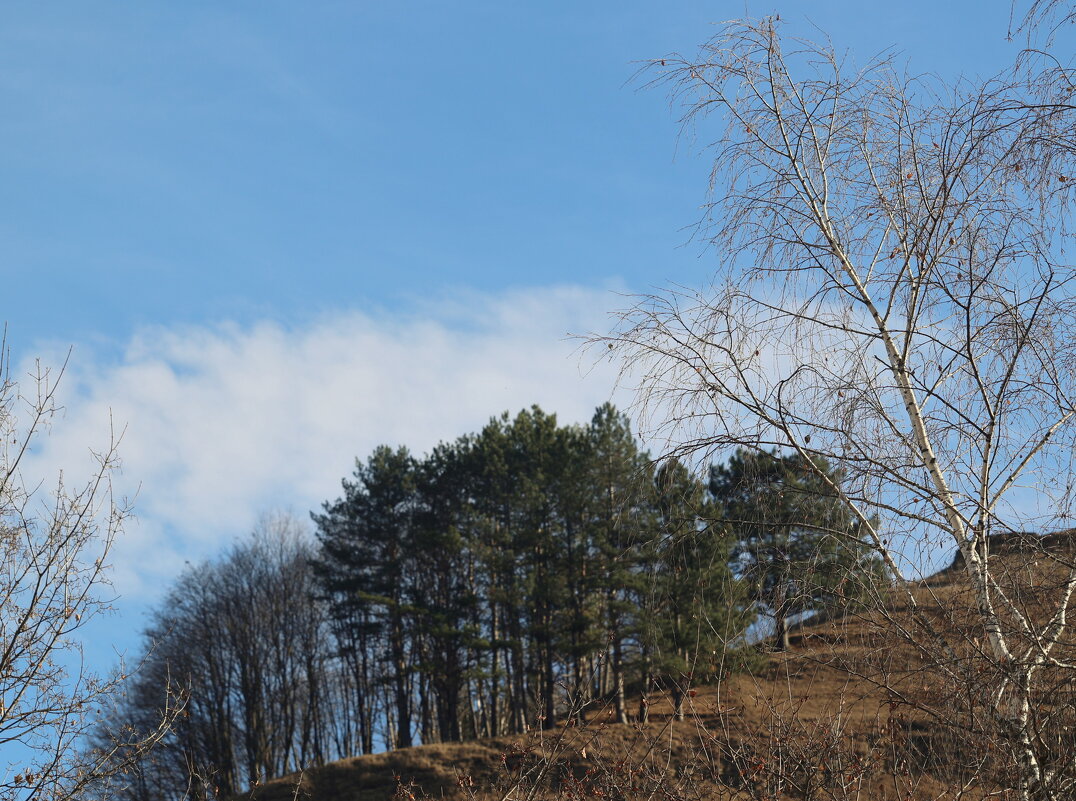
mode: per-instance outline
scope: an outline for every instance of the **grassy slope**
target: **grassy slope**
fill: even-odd
[[[898,792],[892,765],[898,764],[877,743],[894,742],[895,721],[899,719],[903,747],[916,737],[929,745],[932,729],[922,714],[894,709],[886,694],[846,670],[847,665],[883,665],[904,675],[908,693],[926,692],[913,650],[879,640],[877,621],[843,618],[803,626],[795,633],[789,653],[771,656],[765,667],[754,675],[734,675],[717,686],[700,687],[688,703],[686,720],[675,721],[668,697],[655,699],[648,724],[615,724],[609,708],[589,710],[587,723],[521,736],[462,743],[430,745],[339,761],[304,773],[275,780],[255,789],[249,797],[258,801],[286,801],[301,797],[317,801],[372,801],[392,798],[400,782],[411,787],[399,797],[500,799],[519,774],[546,766],[551,785],[579,796],[613,795],[609,790],[633,785],[665,788],[656,797],[685,796],[735,798],[739,794],[727,790],[716,794],[707,777],[722,777],[722,783],[734,783],[741,769],[752,770],[748,753],[770,753],[778,741],[790,759],[801,753],[816,759],[822,743],[831,743],[830,763],[850,764],[872,759],[888,767],[877,770],[863,789],[867,798],[907,797],[907,783]],[[969,602],[956,571],[945,571],[919,587],[916,595],[925,610],[964,606]],[[937,797],[947,784],[925,770],[917,770],[914,797]],[[889,607],[896,620],[906,619],[906,610],[898,602]],[[536,799],[551,797],[549,793],[537,793]]]

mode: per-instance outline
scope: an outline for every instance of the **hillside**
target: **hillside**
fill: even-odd
[[[966,798],[983,797],[976,779],[985,763],[996,769],[1001,761],[976,759],[979,749],[992,748],[973,723],[989,678],[965,679],[984,671],[974,658],[980,640],[964,611],[974,608],[956,564],[917,585],[913,594],[922,616],[963,650],[953,666],[960,680],[953,691],[923,661],[931,649],[917,649],[894,629],[918,637],[908,604],[893,599],[884,609],[802,625],[794,632],[790,651],[771,655],[756,673],[733,675],[716,684],[696,687],[687,701],[684,720],[676,720],[668,695],[653,698],[648,723],[615,724],[609,708],[587,710],[586,720],[544,732],[473,742],[429,745],[344,760],[268,783],[245,797],[253,800],[372,801],[391,798],[485,799],[610,797],[626,799],[751,798],[904,799],[953,797],[958,787]],[[1009,548],[1003,574],[1026,577],[1008,585],[1012,598],[1038,604],[1051,593],[1052,563],[1041,564],[1042,552]],[[962,720],[966,711],[973,722],[954,731],[937,722]]]
[[[786,758],[807,762],[825,759],[866,765],[879,756],[870,752],[890,721],[889,709],[874,689],[813,658],[832,650],[811,641],[830,637],[828,631],[813,627],[796,636],[792,652],[772,659],[767,667],[754,676],[734,676],[717,686],[699,687],[688,701],[685,720],[675,720],[669,697],[660,697],[652,706],[648,724],[615,724],[609,708],[590,715],[586,723],[520,737],[423,746],[339,761],[301,775],[285,777],[257,789],[250,797],[262,801],[288,801],[296,797],[325,801],[369,801],[392,798],[401,779],[416,797],[498,799],[519,779],[525,787],[543,768],[548,774],[541,783],[559,789],[567,797],[612,795],[613,787],[664,788],[665,797],[689,797],[724,784],[734,785],[751,778],[737,775],[752,754],[761,754],[775,735],[781,739]],[[936,791],[938,783],[925,776],[921,783]],[[824,742],[825,751],[816,753],[816,746]]]

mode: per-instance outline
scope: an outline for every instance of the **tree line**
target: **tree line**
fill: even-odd
[[[156,612],[148,629],[146,659],[100,732],[101,741],[136,737],[174,697],[183,699],[184,711],[161,747],[134,772],[127,791],[131,799],[226,796],[263,780],[341,757],[418,744],[521,733],[607,707],[619,722],[647,719],[650,696],[659,689],[669,693],[680,716],[689,685],[739,668],[751,658],[747,631],[760,610],[774,618],[776,645],[788,644],[787,618],[806,611],[853,602],[882,573],[865,552],[860,533],[831,490],[792,457],[764,452],[737,452],[703,478],[675,459],[656,464],[633,436],[628,419],[607,403],[584,425],[562,425],[538,407],[494,418],[480,431],[440,445],[420,459],[404,448],[378,447],[342,483],[343,494],[312,515],[316,537],[304,537],[297,521],[273,517],[219,560],[185,572]]]

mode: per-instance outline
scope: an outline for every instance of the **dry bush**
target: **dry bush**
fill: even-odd
[[[0,765],[0,799],[37,799],[59,801],[81,797],[89,788],[105,786],[133,754],[144,752],[161,737],[177,709],[169,702],[150,728],[137,733],[121,732],[118,739],[88,751],[82,742],[95,723],[95,712],[108,703],[119,687],[123,676],[98,677],[87,670],[82,660],[81,641],[86,624],[109,609],[108,557],[129,511],[125,503],[112,495],[110,477],[117,464],[116,439],[94,454],[95,467],[83,484],[71,484],[62,473],[53,483],[26,475],[26,458],[59,415],[55,389],[64,369],[52,372],[40,367],[20,383],[9,376],[6,346],[0,341],[0,743],[4,748],[6,764]]]

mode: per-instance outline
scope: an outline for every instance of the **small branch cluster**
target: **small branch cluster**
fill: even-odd
[[[72,487],[61,475],[51,489],[25,481],[23,464],[35,441],[45,433],[57,413],[56,387],[63,370],[53,373],[40,369],[21,385],[10,377],[5,352],[0,346],[0,742],[8,762],[0,766],[0,799],[40,798],[58,801],[77,798],[88,787],[104,784],[121,766],[120,753],[143,753],[162,736],[177,709],[170,701],[151,727],[132,738],[100,744],[102,748],[87,752],[82,741],[94,723],[95,714],[115,693],[123,676],[101,678],[86,671],[81,660],[81,633],[90,620],[108,609],[107,558],[129,510],[113,496],[109,477],[117,465],[116,440],[94,455],[97,468],[85,483]]]

